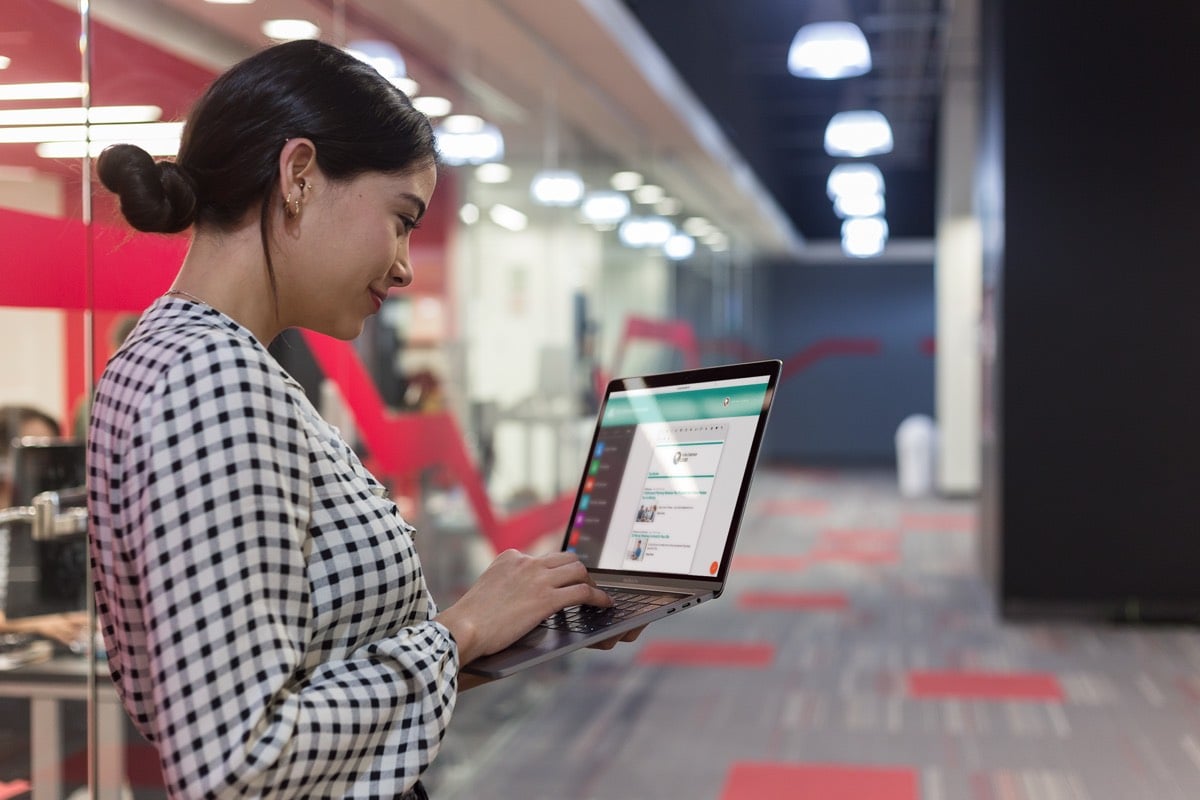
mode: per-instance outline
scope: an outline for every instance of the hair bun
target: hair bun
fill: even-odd
[[[103,185],[119,196],[121,212],[132,226],[140,231],[172,233],[186,229],[195,219],[197,200],[193,183],[178,165],[170,161],[156,162],[142,147],[126,144],[118,144],[106,148],[100,155],[97,162],[97,173]]]

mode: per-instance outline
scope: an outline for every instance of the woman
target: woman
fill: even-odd
[[[554,611],[573,604],[610,605],[575,557],[563,553],[534,558],[511,551],[501,554],[459,601],[439,613],[428,593],[407,525],[377,482],[264,348],[287,327],[302,327],[344,339],[354,338],[391,289],[413,281],[408,244],[434,192],[438,164],[431,126],[403,94],[367,66],[329,45],[304,40],[269,48],[241,62],[215,81],[190,114],[176,162],[154,162],[143,150],[123,144],[104,151],[96,165],[103,184],[119,195],[123,215],[139,230],[169,232],[195,227],[191,246],[171,290],[150,307],[101,377],[92,414],[88,458],[96,600],[113,678],[135,725],[156,745],[172,796],[371,797],[424,796],[417,779],[435,756],[460,688],[459,666],[510,644]]]

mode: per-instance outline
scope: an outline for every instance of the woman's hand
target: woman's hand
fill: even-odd
[[[499,651],[533,629],[539,622],[555,612],[572,605],[611,606],[611,598],[592,583],[585,567],[574,553],[561,552],[536,557],[509,550],[500,554],[460,599],[437,616],[437,620],[450,630],[458,645],[460,664],[466,664],[479,657]]]

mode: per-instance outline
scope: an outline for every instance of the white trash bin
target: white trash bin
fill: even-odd
[[[895,437],[896,444],[899,487],[902,496],[911,498],[928,496],[933,493],[937,444],[937,428],[933,420],[927,415],[915,414],[904,419],[898,427]]]

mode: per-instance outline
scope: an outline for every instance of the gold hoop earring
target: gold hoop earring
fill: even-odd
[[[300,197],[293,198],[291,194],[289,194],[284,202],[285,215],[290,218],[297,218],[300,212]]]

